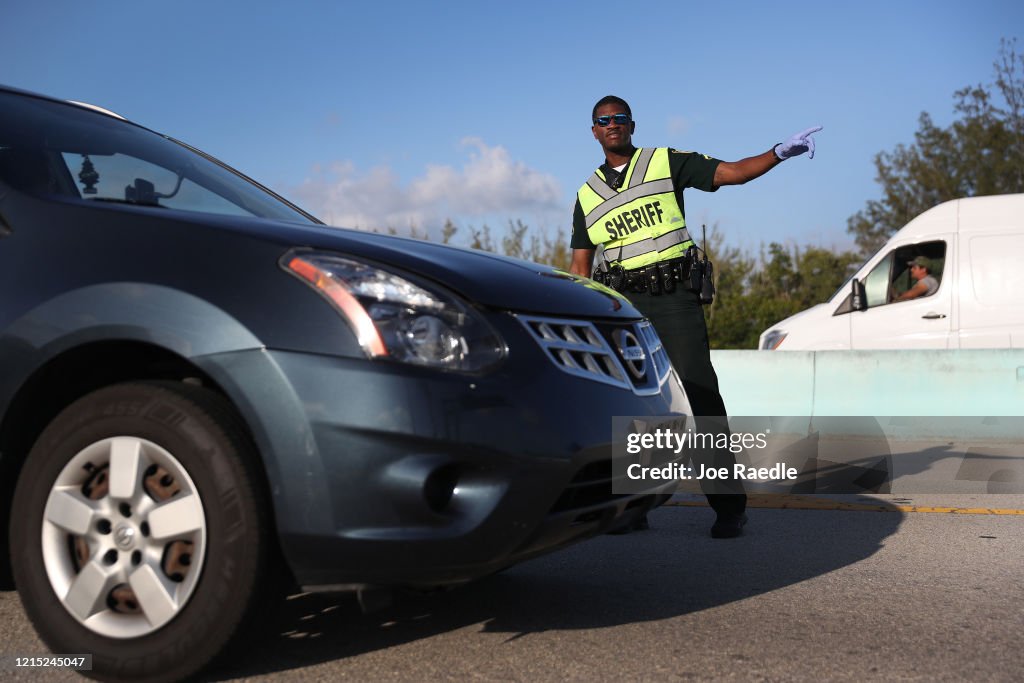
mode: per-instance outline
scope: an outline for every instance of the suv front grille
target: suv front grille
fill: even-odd
[[[646,320],[636,325],[650,352],[654,362],[659,383],[663,383],[671,368],[671,364],[666,350],[655,330],[653,324]]]
[[[562,371],[575,376],[630,390],[639,395],[657,394],[669,374],[670,366],[667,354],[652,325],[647,320],[637,323],[598,325],[588,321],[520,315],[518,318],[545,352],[549,359]]]

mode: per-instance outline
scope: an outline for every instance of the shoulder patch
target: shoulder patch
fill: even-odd
[[[679,150],[673,148],[669,148],[670,153],[679,154],[691,155],[692,154],[697,154],[707,160],[711,160],[713,158],[706,154],[698,153],[693,151],[689,151]]]

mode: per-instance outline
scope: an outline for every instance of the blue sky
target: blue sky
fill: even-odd
[[[614,93],[630,101],[637,124],[634,143],[700,151],[730,161],[758,153],[803,128],[821,124],[815,159],[796,158],[744,187],[726,187],[713,194],[687,191],[686,208],[690,229],[717,225],[726,242],[752,250],[769,241],[847,248],[846,219],[880,194],[872,159],[877,152],[911,142],[923,110],[942,126],[953,121],[953,93],[964,86],[992,82],[1001,38],[1024,38],[1024,3],[1015,0],[856,2],[834,6],[819,2],[534,2],[225,2],[183,0],[176,2],[53,1],[6,3],[0,45],[0,83],[100,105],[212,153],[335,225],[436,229],[450,216],[458,225],[503,229],[508,219],[520,219],[551,236],[570,227],[574,192],[603,159],[588,122],[592,105],[601,96]]]

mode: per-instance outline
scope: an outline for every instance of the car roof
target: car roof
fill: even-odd
[[[10,86],[0,83],[0,92],[8,92],[20,95],[62,103],[84,108],[116,118],[123,121],[130,122],[127,118],[117,113],[98,105],[74,100],[65,100],[36,92]]]

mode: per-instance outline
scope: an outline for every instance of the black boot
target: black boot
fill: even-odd
[[[733,538],[742,535],[743,531],[743,527],[747,521],[746,514],[741,513],[739,514],[719,514],[715,522],[711,528],[711,534],[712,538]]]

